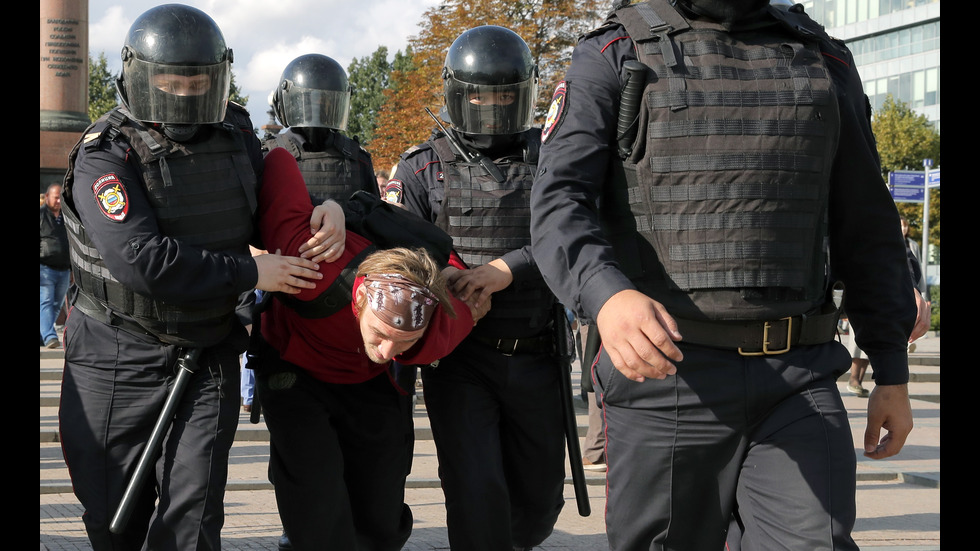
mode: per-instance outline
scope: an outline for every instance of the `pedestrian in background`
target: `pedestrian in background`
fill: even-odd
[[[61,209],[62,186],[58,184],[51,184],[44,195],[44,202],[40,208],[40,334],[43,345],[48,348],[60,348],[61,344],[56,331],[55,326],[63,307],[71,275],[71,268],[67,233]]]

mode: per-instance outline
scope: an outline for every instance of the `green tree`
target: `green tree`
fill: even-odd
[[[384,92],[389,86],[390,78],[394,63],[388,61],[388,50],[386,46],[381,46],[369,56],[353,60],[347,70],[352,90],[351,102],[347,133],[358,138],[367,147],[373,138],[377,115],[383,107],[386,100]],[[395,59],[403,58],[404,54],[398,52]]]
[[[555,85],[563,76],[578,36],[601,21],[600,8],[604,8],[606,3],[595,0],[444,0],[441,4],[429,9],[423,14],[419,34],[409,40],[412,58],[411,68],[394,68],[386,94],[388,101],[378,117],[372,144],[372,152],[376,163],[382,166],[396,161],[402,151],[428,138],[434,124],[422,108],[429,107],[436,113],[442,105],[442,84],[441,73],[447,49],[454,39],[466,30],[481,25],[497,25],[509,28],[525,39],[540,70],[539,93],[536,112],[538,122],[543,121]]]
[[[249,100],[249,96],[243,96],[241,93],[241,88],[236,84],[234,72],[232,72],[230,77],[229,100],[237,103],[242,106],[246,106]]]
[[[881,159],[882,177],[887,182],[888,173],[897,170],[923,170],[922,161],[927,158],[932,159],[934,169],[940,166],[940,135],[924,115],[915,113],[908,104],[889,95],[881,109],[873,114],[872,126],[877,142],[878,152]],[[899,210],[910,222],[909,237],[921,243],[923,205],[919,203],[903,203],[897,205]],[[937,247],[940,245],[940,191],[934,188],[930,193],[929,234],[929,243]]]
[[[117,101],[115,83],[116,75],[111,74],[108,68],[108,63],[104,52],[100,52],[97,59],[93,59],[89,54],[88,116],[91,121],[95,121],[117,105]]]

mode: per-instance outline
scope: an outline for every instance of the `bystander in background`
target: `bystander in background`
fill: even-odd
[[[62,185],[52,184],[44,195],[44,201],[40,208],[40,339],[44,346],[52,349],[61,347],[55,327],[55,323],[61,311],[70,280],[70,264],[68,240],[61,209],[61,199]]]

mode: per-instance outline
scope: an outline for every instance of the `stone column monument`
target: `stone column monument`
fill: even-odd
[[[88,0],[40,0],[40,189],[43,194],[50,183],[61,183],[67,168],[67,158],[70,151],[90,122],[87,114],[88,98]]]

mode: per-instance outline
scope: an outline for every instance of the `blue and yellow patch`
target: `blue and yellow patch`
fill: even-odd
[[[114,173],[107,173],[96,180],[92,187],[95,198],[100,210],[105,217],[114,222],[120,222],[124,221],[128,213],[129,203],[125,188],[122,183]]]
[[[400,180],[392,179],[386,184],[383,195],[383,199],[387,202],[397,204],[401,204],[403,184]]]

